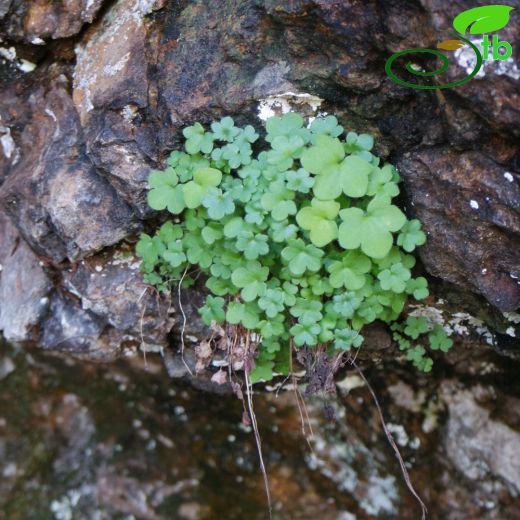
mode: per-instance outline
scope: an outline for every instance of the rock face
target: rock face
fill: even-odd
[[[94,254],[94,262],[107,260],[100,251],[130,238],[156,216],[146,205],[147,177],[150,167],[161,165],[167,151],[178,145],[181,128],[197,119],[205,123],[229,113],[242,123],[258,123],[257,113],[268,113],[275,104],[283,111],[292,105],[300,111],[324,110],[336,113],[347,129],[374,133],[380,155],[397,163],[405,181],[405,202],[409,212],[422,220],[430,238],[420,253],[425,269],[432,275],[483,297],[482,308],[488,313],[484,300],[500,311],[515,311],[520,305],[520,219],[518,77],[517,52],[507,61],[486,62],[480,76],[459,88],[433,92],[415,90],[394,84],[384,73],[383,61],[393,52],[409,47],[434,47],[463,5],[456,1],[448,7],[432,1],[417,3],[296,1],[192,2],[167,3],[162,0],[120,0],[102,5],[101,0],[58,3],[9,1],[1,4],[2,31],[7,43],[2,54],[7,80],[0,104],[0,203],[25,242],[44,264],[65,302],[79,297],[84,310],[100,318],[110,328],[126,331],[135,292],[124,294],[128,301],[116,306],[90,297],[91,288],[63,273],[70,266]],[[452,56],[448,77],[461,77],[469,62],[458,50]],[[14,63],[28,52],[38,64],[33,72],[18,71],[9,78]],[[513,42],[518,36],[518,11],[514,11],[502,36]],[[158,329],[167,330],[167,318]],[[54,38],[57,44],[41,45]],[[152,320],[145,328],[159,325]]]
[[[162,296],[143,283],[132,251],[138,231],[155,227],[162,218],[146,206],[147,177],[150,167],[162,166],[168,151],[180,144],[182,129],[197,120],[206,123],[229,113],[241,124],[260,124],[258,116],[294,108],[312,116],[318,110],[336,114],[345,129],[374,134],[378,155],[397,164],[404,180],[403,204],[409,214],[420,218],[430,238],[419,254],[436,296],[412,311],[440,321],[453,331],[458,347],[431,381],[441,389],[429,401],[421,401],[424,390],[402,381],[392,385],[397,405],[389,410],[415,424],[420,400],[426,432],[436,421],[436,400],[441,399],[448,416],[436,457],[450,461],[435,478],[436,485],[452,490],[438,516],[444,518],[514,518],[520,513],[511,505],[518,492],[519,469],[513,459],[518,447],[518,419],[505,419],[491,396],[494,386],[481,381],[500,364],[490,347],[512,358],[519,359],[520,253],[520,69],[519,64],[520,2],[514,0],[510,23],[498,35],[514,45],[511,59],[487,62],[477,77],[460,87],[439,91],[416,90],[395,84],[384,73],[384,63],[392,53],[408,48],[437,46],[466,2],[433,0],[410,1],[249,0],[225,2],[145,0],[72,0],[65,2],[0,0],[0,304],[0,329],[9,341],[30,341],[47,351],[69,353],[82,359],[102,361],[154,351],[162,352],[171,377],[186,377],[200,362],[201,352],[190,348],[208,334],[195,312],[203,296],[198,289]],[[375,330],[367,342],[368,358],[386,359],[397,354],[386,332]],[[463,76],[472,62],[465,49],[450,53],[450,65],[444,83]],[[216,389],[208,372],[195,381],[205,389]],[[183,357],[175,350],[182,329],[187,348]],[[127,481],[109,475],[113,486],[129,487]],[[136,505],[121,507],[121,514],[136,514]],[[419,55],[417,65],[432,68],[433,63]],[[369,494],[375,487],[361,486],[357,491]],[[453,471],[464,479],[454,484]],[[506,447],[497,455],[497,442]],[[435,442],[425,435],[426,447]],[[75,413],[82,410],[71,401]]]
[[[491,303],[503,311],[512,311],[520,307],[520,264],[519,260],[520,242],[520,185],[508,170],[479,151],[458,152],[446,146],[421,148],[405,154],[399,163],[400,170],[405,174],[407,191],[410,195],[410,206],[423,223],[429,239],[420,253],[422,260],[430,273],[481,294]],[[439,233],[439,225],[443,231]],[[463,220],[460,215],[466,216]]]
[[[49,2],[42,0],[27,2],[23,0],[1,0],[0,5],[0,26],[5,35],[12,39],[34,44],[42,44],[45,40],[71,37],[79,33],[84,24],[93,22],[103,3],[103,0],[69,0],[65,2]]]
[[[12,341],[22,341],[33,337],[33,327],[36,327],[46,311],[49,302],[48,295],[51,289],[51,283],[35,254],[24,241],[5,214],[0,213],[0,242],[2,246],[0,250],[0,300],[2,304],[0,308],[0,329],[7,340]]]

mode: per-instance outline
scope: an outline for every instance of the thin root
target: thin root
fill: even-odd
[[[181,358],[183,363],[191,376],[194,375],[190,368],[186,362],[184,357],[185,343],[184,339],[185,329],[187,321],[185,313],[182,305],[181,296],[181,288],[182,284],[187,272],[187,267],[183,273],[178,285],[178,301],[180,310],[183,318],[183,322],[181,332]]]
[[[383,413],[376,395],[372,387],[361,370],[353,360],[351,363],[360,375],[372,396],[377,409],[382,426],[388,441],[393,449],[400,465],[404,480],[409,490],[421,506],[422,514],[422,520],[426,520],[427,509],[424,503],[414,488],[405,465],[404,461],[394,440],[393,437],[386,424]]]
[[[268,477],[263,457],[261,440],[253,404],[252,387],[247,369],[244,371],[245,377],[247,401],[250,419],[251,419],[251,424],[254,432],[261,470],[263,476],[266,495],[268,503],[269,518],[272,519],[272,502]],[[247,332],[246,339],[246,357],[249,353],[250,339],[250,334]]]

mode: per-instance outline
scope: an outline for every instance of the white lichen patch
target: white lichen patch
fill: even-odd
[[[361,377],[356,374],[352,374],[347,376],[341,380],[336,382],[336,386],[342,391],[348,393],[352,390],[359,387],[363,387],[364,383]]]
[[[127,122],[132,122],[135,118],[138,112],[138,107],[135,105],[129,104],[125,106],[124,106],[121,112],[123,119]]]
[[[19,62],[18,66],[19,70],[20,70],[25,73],[31,72],[36,68],[36,64],[24,59],[20,59]]]
[[[105,66],[103,70],[104,73],[109,76],[116,76],[119,72],[123,70],[130,57],[130,52],[128,52],[114,63],[110,63]]]
[[[481,68],[475,77],[478,78],[483,78],[489,73],[496,75],[504,75],[512,79],[516,80],[520,79],[520,71],[513,57],[503,60],[484,60]],[[470,46],[467,45],[454,51],[454,56],[459,65],[464,69],[468,75],[475,69],[477,59],[473,50]],[[483,48],[480,40],[472,40],[472,42],[480,51],[483,55]],[[492,50],[489,49],[490,58]]]
[[[516,337],[516,332],[514,327],[511,326],[507,328],[505,332],[506,334],[512,337]]]
[[[483,338],[487,344],[492,345],[494,344],[494,336],[482,320],[474,317],[467,313],[454,313],[448,321],[448,324],[443,327],[449,335],[453,333],[463,336],[467,336],[473,333]]]
[[[391,423],[387,423],[387,429],[391,432],[394,439],[399,446],[406,447],[408,444],[410,439],[405,429],[402,425]]]
[[[516,324],[520,324],[520,313],[512,312],[506,312],[502,314],[508,322],[509,321]]]
[[[287,113],[291,111],[300,111],[303,105],[307,105],[312,112],[316,112],[323,102],[323,99],[317,96],[311,94],[305,93],[287,92],[269,96],[259,100],[258,109],[258,118],[265,122],[268,118],[273,116]]]
[[[0,143],[2,146],[4,156],[9,160],[13,156],[15,149],[15,145],[14,141],[12,137],[10,128],[0,125]]]
[[[13,47],[5,48],[7,47],[0,47],[0,56],[7,60],[8,61],[14,61],[17,57],[17,53],[15,48]]]
[[[409,307],[413,310],[409,314],[415,317],[425,317],[430,328],[436,324],[440,324],[449,336],[454,334],[465,337],[473,334],[482,338],[488,345],[494,345],[494,336],[487,326],[485,325],[483,321],[467,313],[460,312],[451,314],[451,316],[445,318],[442,310],[435,307],[420,305],[412,305]]]
[[[31,72],[36,68],[36,64],[22,58],[17,58],[17,50],[13,47],[5,48],[7,47],[0,47],[0,56],[6,60],[11,62],[21,71],[25,73]]]
[[[120,251],[117,251],[113,256],[112,260],[110,262],[111,265],[116,266],[123,266],[127,267],[131,270],[137,270],[141,267],[142,260],[136,257],[131,254]]]
[[[66,495],[62,496],[59,500],[55,500],[51,503],[50,508],[54,516],[54,520],[72,520],[74,517],[74,510],[78,503],[82,495],[81,491],[77,490],[70,490]]]
[[[417,304],[409,306],[413,309],[410,313],[409,312],[410,316],[419,317],[425,317],[430,327],[436,324],[444,325],[445,322],[443,314],[443,311],[435,307]]]

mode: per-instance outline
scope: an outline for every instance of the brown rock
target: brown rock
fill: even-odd
[[[4,206],[23,236],[34,250],[56,262],[60,262],[66,257],[74,261],[119,241],[137,227],[129,207],[119,199],[113,188],[97,173],[84,152],[83,138],[76,112],[69,96],[64,88],[58,84],[47,93],[42,87],[27,98],[17,99],[26,102],[30,111],[30,120],[14,140],[17,151],[16,160],[12,159],[8,178],[0,190],[0,203]]]
[[[89,154],[99,170],[125,199],[144,217],[151,213],[146,203],[146,192],[150,158],[156,155],[154,133],[146,120],[146,112],[149,107],[149,70],[147,40],[147,22],[145,16],[163,5],[163,0],[144,2],[137,0],[125,0],[114,4],[103,19],[102,23],[86,33],[76,50],[77,58],[74,73],[73,99],[86,133]]]
[[[80,262],[76,267],[64,273],[64,284],[67,289],[81,299],[81,305],[84,310],[92,313],[122,334],[120,339],[152,347],[166,347],[168,343],[167,336],[174,323],[170,315],[170,299],[153,288],[144,284],[139,271],[140,261],[128,250],[116,249]]]
[[[66,38],[79,33],[85,23],[91,23],[103,4],[103,0],[69,0],[65,2],[49,2],[45,0],[35,0],[28,2],[21,0],[1,0],[0,5],[0,19],[5,17],[3,29],[9,37],[18,40],[22,40],[27,43],[34,43],[39,44],[40,40]]]
[[[503,311],[512,311],[520,305],[520,240],[517,235],[520,231],[520,187],[516,174],[508,171],[479,152],[458,153],[447,147],[418,150],[407,154],[399,161],[412,211],[421,220],[428,235],[428,241],[420,250],[421,258],[430,273],[484,295],[488,301]]]

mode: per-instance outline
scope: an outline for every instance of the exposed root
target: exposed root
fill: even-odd
[[[143,307],[140,318],[140,335],[141,345],[144,347],[145,345],[143,327],[144,322],[145,306],[143,306]],[[146,349],[147,348],[142,348],[145,369],[148,370],[147,360],[146,353]],[[141,294],[138,300],[138,302],[140,301],[145,294],[149,288],[145,288],[143,292]]]
[[[181,358],[183,363],[191,376],[193,376],[193,373],[188,365],[185,360],[184,356],[185,344],[184,337],[187,320],[182,304],[181,297],[181,287],[184,279],[186,275],[188,269],[186,268],[183,273],[179,282],[178,287],[178,301],[180,310],[183,318],[183,322],[181,332]]]
[[[405,465],[404,461],[394,440],[393,437],[386,424],[383,413],[376,395],[372,387],[361,370],[357,365],[354,360],[349,361],[357,371],[367,387],[372,397],[377,409],[382,426],[388,441],[393,449],[400,465],[401,471],[406,484],[411,493],[420,505],[422,512],[422,520],[426,520],[427,509],[424,503],[414,488]]]
[[[246,387],[246,393],[249,415],[255,438],[259,459],[261,471],[263,476],[266,495],[268,503],[269,518],[272,519],[272,502],[268,477],[263,457],[261,440],[253,404],[252,389],[252,385],[249,378],[249,371],[246,366],[244,370]],[[249,332],[246,332],[246,347],[245,349],[247,358],[249,353],[250,343],[250,336]]]
[[[300,417],[303,438],[305,438],[311,452],[314,453],[312,442],[314,435],[307,408],[305,401],[298,387],[293,368],[293,353],[294,347],[292,337],[290,340],[290,348],[289,367],[291,380],[299,413]],[[307,433],[306,425],[308,429]],[[305,420],[304,417],[304,412],[305,414]]]

